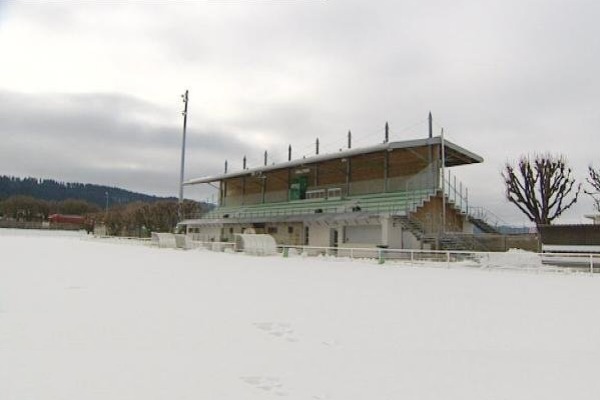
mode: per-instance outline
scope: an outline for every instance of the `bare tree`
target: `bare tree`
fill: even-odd
[[[588,168],[589,175],[586,181],[591,185],[592,189],[591,191],[585,190],[585,193],[589,195],[593,198],[596,211],[600,212],[600,169],[597,170],[590,166]]]
[[[111,208],[107,213],[99,212],[94,215],[93,219],[105,222],[109,235],[142,236],[148,236],[152,232],[172,232],[176,225],[178,220],[178,203],[175,201],[159,201],[152,203],[148,203],[136,202],[125,205],[119,205]],[[184,200],[182,206],[183,215],[188,216],[196,216],[198,212],[207,211],[206,205],[190,200]]]
[[[507,199],[514,204],[533,222],[538,226],[550,224],[577,201],[581,188],[580,184],[576,185],[572,173],[563,156],[554,156],[548,155],[538,155],[532,159],[528,156],[521,157],[516,166],[507,163],[502,173],[505,182]]]
[[[58,212],[64,214],[80,215],[84,215],[99,212],[100,208],[96,205],[88,202],[84,200],[74,199],[67,199],[57,203]]]
[[[41,221],[46,220],[50,212],[50,207],[48,201],[37,199],[29,196],[15,195],[17,196],[12,196],[5,200],[0,202],[0,215],[4,215],[6,217],[24,221]]]

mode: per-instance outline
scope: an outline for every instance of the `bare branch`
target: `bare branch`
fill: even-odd
[[[588,168],[589,177],[585,180],[592,186],[592,190],[585,190],[585,193],[591,196],[594,202],[594,207],[598,213],[600,210],[600,169],[596,170],[590,165]]]
[[[582,185],[576,185],[571,170],[562,156],[556,157],[545,153],[545,155],[538,155],[532,160],[524,155],[518,162],[516,168],[507,163],[502,174],[505,182],[507,199],[518,207],[530,220],[538,225],[549,224],[566,210],[576,203]]]

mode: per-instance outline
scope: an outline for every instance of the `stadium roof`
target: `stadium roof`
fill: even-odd
[[[210,176],[187,180],[183,185],[189,185],[214,182],[237,177],[256,175],[265,172],[301,166],[315,163],[384,151],[391,151],[397,149],[411,149],[425,147],[431,145],[438,145],[442,143],[442,138],[439,136],[431,138],[391,142],[365,147],[342,150],[338,152],[318,155],[293,160],[275,164],[246,169]],[[444,140],[445,158],[445,166],[448,167],[484,162],[482,157],[463,148],[447,140]]]

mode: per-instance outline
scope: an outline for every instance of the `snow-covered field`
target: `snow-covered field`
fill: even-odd
[[[374,262],[269,257],[263,258],[204,251],[181,251],[92,240],[79,235],[0,230],[0,399],[4,400],[301,399],[511,399],[598,399],[600,395],[600,313],[595,309],[600,303],[600,279],[582,274],[542,274],[460,268],[456,269],[378,265]]]

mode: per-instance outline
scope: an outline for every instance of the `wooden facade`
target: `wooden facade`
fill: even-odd
[[[340,189],[343,196],[355,196],[369,194],[418,189],[437,185],[440,160],[440,149],[439,145],[413,149],[400,149],[363,154],[318,162],[302,164],[245,176],[220,179],[220,205],[225,206],[252,205],[256,204],[286,202],[291,200],[289,192],[292,183],[301,179],[307,183],[301,199],[305,199],[305,193],[317,190]]]

